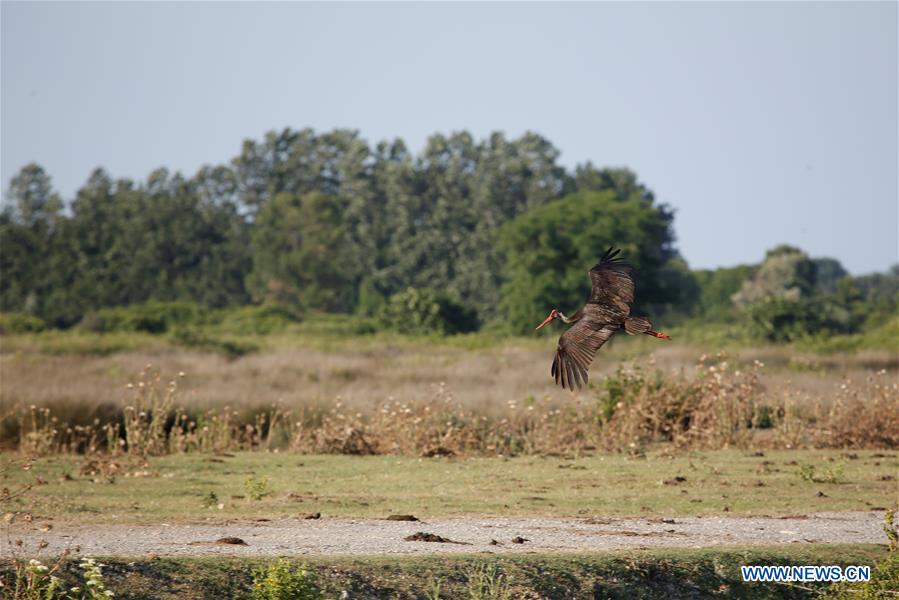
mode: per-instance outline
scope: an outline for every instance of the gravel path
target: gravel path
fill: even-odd
[[[708,547],[718,545],[757,545],[803,543],[880,543],[884,541],[881,511],[825,513],[780,517],[579,518],[465,517],[423,519],[417,522],[365,519],[325,518],[313,520],[241,521],[216,524],[101,525],[90,526],[57,524],[47,532],[45,523],[34,521],[26,532],[17,523],[12,535],[23,540],[26,548],[35,548],[42,539],[50,545],[42,552],[53,554],[78,545],[82,555],[104,556],[187,555],[323,555],[424,554],[454,552],[571,552],[634,548],[671,547]],[[434,534],[452,542],[405,541],[404,538],[419,532]],[[225,537],[240,538],[246,545],[215,543]],[[0,557],[10,552],[4,543],[0,548]],[[514,538],[524,538],[524,542],[514,543]]]

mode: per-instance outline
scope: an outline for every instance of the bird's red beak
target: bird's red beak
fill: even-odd
[[[556,315],[556,311],[552,311],[549,315],[542,323],[538,325],[535,329],[539,329],[541,328],[554,319]]]

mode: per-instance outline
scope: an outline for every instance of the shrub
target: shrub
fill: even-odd
[[[223,312],[218,328],[229,333],[240,334],[267,334],[283,330],[290,325],[302,321],[302,313],[298,310],[293,310],[282,306],[270,304],[265,304],[258,306],[245,306]]]
[[[892,374],[885,370],[880,370],[874,377],[870,377],[863,387],[847,379],[840,387],[836,398],[823,420],[823,426],[818,430],[814,440],[817,447],[860,448],[869,447],[892,448],[899,447],[899,411],[895,410],[899,394],[899,385]]]
[[[809,302],[778,297],[771,297],[754,303],[747,308],[746,315],[750,332],[756,338],[772,342],[789,342],[804,338],[824,330],[824,321]]]
[[[500,573],[495,563],[485,563],[471,568],[466,572],[468,597],[472,600],[511,600],[513,593],[504,574]]]
[[[476,314],[473,310],[455,301],[446,295],[430,289],[419,289],[411,287],[390,297],[382,309],[380,316],[383,323],[388,327],[402,333],[413,334],[429,334],[434,333],[446,335],[475,331],[479,325]]]
[[[630,370],[620,365],[615,375],[607,377],[603,380],[604,394],[600,395],[599,403],[600,407],[599,416],[601,423],[606,423],[612,419],[616,409],[648,385],[657,390],[661,384],[660,372],[656,374],[654,383],[649,383],[642,370]]]
[[[89,331],[104,333],[116,331],[162,333],[170,330],[177,326],[195,325],[204,323],[209,317],[206,309],[192,302],[176,301],[172,302],[151,302],[123,307],[106,308],[87,314],[81,321],[80,328]]]
[[[691,379],[682,375],[664,377],[657,371],[652,375],[646,375],[640,368],[626,369],[622,368],[614,375],[608,377],[598,397],[599,410],[598,418],[601,424],[604,445],[611,450],[662,441],[672,442],[679,446],[718,448],[745,444],[756,424],[761,389],[758,379],[759,362],[747,370],[734,370],[722,354],[716,358],[702,357],[697,377]]]
[[[85,585],[68,587],[62,579],[55,574],[62,570],[64,555],[49,567],[37,559],[31,559],[26,563],[17,557],[13,557],[14,580],[9,588],[14,599],[57,600],[107,600],[116,596],[107,588],[102,571],[104,565],[91,558],[85,558],[79,565],[83,571]]]
[[[271,494],[271,490],[269,488],[269,482],[268,478],[262,479],[258,479],[254,477],[249,477],[244,482],[245,491],[250,498],[256,501],[258,501]]]
[[[195,348],[219,352],[230,358],[238,358],[258,350],[258,346],[252,343],[223,339],[211,336],[192,328],[180,328],[175,331],[172,337],[174,341],[180,345],[191,348]]]
[[[0,335],[5,334],[11,334],[34,333],[42,331],[46,328],[45,322],[41,319],[35,316],[27,314],[10,312],[0,314]]]
[[[280,558],[276,563],[270,565],[266,568],[254,571],[252,598],[256,600],[317,600],[322,597],[315,574],[304,565],[292,568],[289,561]]]

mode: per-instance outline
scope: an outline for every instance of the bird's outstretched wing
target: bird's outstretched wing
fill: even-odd
[[[587,372],[594,356],[600,347],[620,329],[620,325],[609,323],[602,323],[589,319],[582,319],[562,334],[560,338],[552,366],[551,373],[557,384],[569,389],[581,388],[587,384],[588,380]]]
[[[626,317],[629,313],[630,309],[629,305],[634,302],[634,281],[632,277],[633,267],[618,256],[621,250],[614,250],[610,247],[591,270],[589,274],[592,284],[591,294],[587,302],[605,306],[615,311],[623,312]]]

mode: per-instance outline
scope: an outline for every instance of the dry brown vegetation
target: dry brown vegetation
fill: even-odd
[[[782,347],[735,351],[732,355],[702,356],[693,348],[672,345],[641,357],[642,346],[624,344],[604,350],[591,373],[593,387],[575,395],[554,387],[548,373],[550,341],[475,349],[404,343],[317,349],[305,347],[280,348],[230,361],[217,355],[179,350],[130,352],[101,357],[1,354],[3,415],[1,440],[34,453],[101,451],[146,455],[199,450],[264,449],[282,448],[302,452],[428,455],[459,454],[575,454],[600,449],[638,452],[649,444],[668,442],[679,448],[768,447],[899,447],[899,390],[890,355],[797,356]],[[633,362],[619,362],[622,356],[638,357]]]

